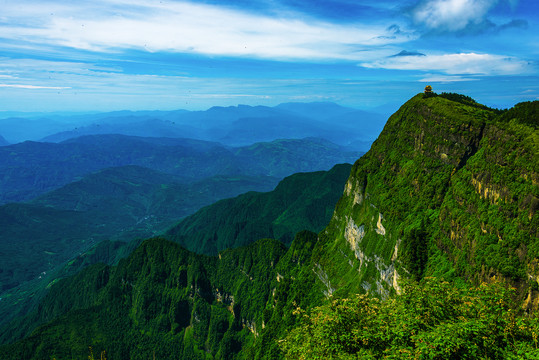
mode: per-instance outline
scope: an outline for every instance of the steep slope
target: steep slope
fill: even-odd
[[[188,184],[177,183],[177,177],[136,166],[128,166],[102,170],[40,197],[29,204],[11,204],[0,206],[1,219],[0,244],[0,299],[0,327],[18,314],[26,312],[28,306],[38,300],[39,294],[48,284],[59,276],[73,273],[89,262],[87,256],[79,261],[71,260],[78,255],[84,256],[88,250],[101,241],[110,239],[131,242],[160,234],[179,220],[218,200],[254,190],[268,191],[274,188],[278,179],[267,177],[219,176]],[[99,261],[112,262],[118,257],[115,253],[132,245],[115,243],[115,247],[121,245],[122,249],[110,250],[110,258],[100,257]],[[73,264],[61,274],[56,272],[68,263]]]
[[[171,242],[155,239],[144,242],[137,250],[115,267],[96,265],[88,268],[74,277],[62,280],[53,286],[38,310],[18,323],[17,333],[33,324],[47,323],[37,329],[26,339],[12,345],[0,347],[4,359],[81,358],[88,356],[88,343],[96,354],[106,349],[108,359],[184,358],[197,359],[211,358],[220,359],[251,359],[245,352],[248,347],[252,350],[252,341],[264,328],[264,320],[273,312],[265,306],[273,302],[280,310],[286,304],[287,288],[278,280],[284,275],[289,277],[296,265],[309,260],[311,246],[316,240],[316,234],[306,232],[299,235],[294,255],[280,243],[273,240],[261,240],[244,248],[222,252],[218,257],[208,257],[191,253]]]
[[[179,243],[191,251],[213,255],[227,248],[234,248],[245,245],[259,238],[275,238],[289,245],[296,233],[302,230],[319,231],[328,223],[350,172],[351,165],[343,164],[333,167],[329,172],[299,173],[283,179],[273,191],[265,193],[250,192],[231,199],[223,200],[202,209],[183,220],[167,232],[166,237]]]
[[[502,280],[507,282],[517,289],[520,294],[527,297],[526,306],[537,308],[539,301],[537,290],[539,278],[539,170],[539,101],[518,104],[498,118],[494,123],[486,125],[476,153],[467,161],[466,166],[452,177],[450,188],[440,209],[437,228],[441,231],[432,233],[437,245],[454,265],[457,275],[473,279],[476,283]],[[436,274],[437,262],[429,262],[432,272]]]
[[[539,168],[537,152],[537,115],[538,102],[521,104],[502,114],[487,108],[466,97],[452,94],[430,97],[419,94],[403,105],[390,119],[369,152],[355,163],[342,198],[328,227],[322,233],[315,256],[328,293],[374,292],[384,297],[401,290],[398,281],[402,277],[420,278],[433,275],[449,279],[459,276],[476,282],[502,280],[517,286],[521,297],[529,296],[528,302],[536,302],[537,275],[538,219],[537,209]]]
[[[200,208],[226,196],[234,196],[246,189],[262,189],[273,184],[274,179],[216,177],[188,185],[173,183],[174,177],[136,166],[105,169],[39,198],[32,205],[14,204],[3,206],[10,215],[5,217],[4,230],[0,235],[0,282],[4,299],[0,304],[0,326],[19,314],[27,312],[29,307],[38,300],[41,292],[51,281],[75,273],[84,267],[99,261],[111,264],[138,244],[133,240],[159,234],[178,220]],[[351,164],[336,165],[330,172],[303,173],[294,175],[282,181],[276,190],[266,193],[250,193],[212,205],[170,231],[169,236],[189,248],[200,252],[215,253],[228,247],[238,247],[262,238],[275,236],[289,244],[296,232],[305,229],[320,231],[329,220],[349,173]],[[246,222],[253,214],[259,214],[255,226]],[[126,241],[134,244],[111,242],[93,245],[106,239]],[[245,226],[235,237],[231,237],[235,230]],[[34,209],[31,213],[23,209]],[[191,231],[194,226],[198,232]]]

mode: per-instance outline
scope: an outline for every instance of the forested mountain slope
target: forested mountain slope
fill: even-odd
[[[245,245],[259,238],[271,238],[279,240],[289,246],[295,234],[301,230],[320,231],[330,220],[336,203],[341,195],[343,186],[350,173],[351,164],[340,164],[326,172],[298,173],[286,178],[271,192],[261,193],[250,192],[234,198],[222,200],[204,208],[183,220],[167,232],[166,237],[179,243],[187,249],[195,252],[213,255],[227,248],[234,248]]]
[[[128,241],[139,238],[146,238],[160,234],[179,220],[201,208],[223,198],[235,196],[249,190],[269,191],[274,188],[277,179],[266,177],[213,177],[189,184],[182,184],[173,176],[137,166],[127,166],[102,170],[44,195],[29,203],[14,203],[0,206],[0,223],[2,230],[0,234],[0,295],[11,288],[49,272],[99,242],[107,239]]]
[[[73,274],[85,266],[99,262],[114,264],[119,258],[124,257],[141,242],[134,240],[158,234],[194,209],[226,195],[234,196],[243,188],[263,187],[267,185],[258,178],[235,177],[237,178],[216,177],[187,185],[173,183],[174,177],[136,166],[105,169],[38,198],[31,204],[13,204],[1,206],[0,212],[5,211],[3,230],[0,236],[0,283],[4,299],[0,304],[0,329],[14,317],[25,313],[39,298],[47,285],[58,278]],[[167,236],[198,252],[214,249],[215,253],[228,247],[236,247],[275,235],[289,244],[297,231],[304,230],[319,231],[326,225],[340,196],[351,168],[351,164],[340,164],[328,171],[295,174],[282,180],[274,191],[266,192],[251,192],[210,205],[188,220],[171,229]],[[14,333],[9,329],[0,330],[0,339],[10,338]],[[197,227],[187,237],[183,228]],[[111,242],[95,243],[109,239],[122,241]],[[234,230],[243,227],[235,236]]]
[[[325,358],[354,358],[358,356],[405,358],[510,358],[516,356],[534,358],[537,348],[538,321],[520,315],[537,310],[537,287],[539,172],[537,102],[522,103],[507,111],[495,111],[457,94],[418,95],[409,100],[391,117],[370,151],[355,163],[329,225],[321,233],[300,232],[288,249],[275,240],[262,240],[243,248],[224,251],[213,257],[193,254],[170,242],[156,239],[145,242],[116,268],[97,265],[52,286],[39,311],[20,322],[28,324],[50,321],[19,342],[0,348],[7,358],[83,357],[87,346],[93,345],[96,352],[106,349],[110,359],[171,358],[217,359],[306,358],[311,354]],[[515,287],[515,295],[496,295],[487,290],[466,290],[470,283],[497,282],[503,287]],[[355,306],[348,305],[357,300],[341,299],[359,293],[370,294]],[[432,283],[431,276],[451,281],[454,285]],[[322,304],[322,308],[315,309],[305,322],[304,311]],[[420,280],[419,285],[407,286],[406,281]]]
[[[355,163],[344,194],[338,204],[332,220],[320,237],[319,248],[315,249],[321,269],[328,278],[327,291],[371,291],[386,297],[399,289],[398,278],[434,276],[450,279],[458,276],[476,283],[502,281],[517,287],[521,298],[529,297],[528,302],[537,306],[537,295],[539,236],[539,159],[538,102],[522,103],[505,112],[491,110],[462,95],[450,94],[427,97],[421,93],[408,101],[388,121],[382,133],[369,152]]]
[[[293,274],[294,268],[309,260],[310,249],[316,240],[316,234],[306,232],[299,235],[295,251],[286,249],[283,244],[274,240],[262,240],[240,249],[226,251],[215,257],[194,254],[173,243],[158,239],[148,240],[114,268],[100,264],[90,267],[73,277],[62,280],[53,286],[37,311],[21,321],[22,328],[32,323],[48,322],[23,341],[0,348],[5,359],[84,358],[88,356],[88,343],[96,353],[106,350],[108,359],[180,358],[184,359],[227,358],[253,358],[244,351],[249,348],[251,353],[258,349],[253,346],[254,334],[258,335],[265,328],[264,321],[271,321],[271,303],[275,303],[280,310],[285,306],[293,310],[288,300],[287,288],[280,285],[281,277]],[[285,315],[287,325],[294,324],[294,317]],[[310,286],[306,281],[301,286]]]

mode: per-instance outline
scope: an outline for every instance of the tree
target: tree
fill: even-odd
[[[279,345],[286,359],[377,359],[381,358],[404,359],[537,359],[538,353],[539,317],[518,316],[512,307],[513,290],[507,289],[500,284],[482,285],[478,287],[470,287],[463,284],[453,284],[433,278],[424,278],[421,282],[405,282],[403,294],[392,299],[381,301],[368,295],[358,295],[349,299],[333,298],[323,305],[308,312],[300,309],[295,310],[302,317],[299,326],[289,332],[285,338],[279,341]]]

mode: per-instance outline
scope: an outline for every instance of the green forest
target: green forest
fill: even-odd
[[[96,262],[52,284],[35,310],[14,320],[1,330],[5,344],[0,347],[2,359],[242,359],[539,359],[539,101],[521,103],[508,110],[491,109],[462,94],[416,94],[391,116],[373,147],[352,166],[342,165],[319,175],[297,174],[284,180],[273,192],[261,194],[249,193],[208,206],[172,227],[164,236],[147,239],[114,265]]]

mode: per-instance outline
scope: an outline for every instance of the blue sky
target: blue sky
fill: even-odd
[[[431,84],[436,92],[449,91],[462,93],[490,106],[507,107],[521,101],[539,99],[539,0],[238,0],[234,1],[124,0],[65,1],[55,0],[2,0],[0,8],[0,111],[92,111],[158,109],[205,109],[214,105],[272,105],[292,101],[331,101],[358,108],[376,107],[388,103],[401,103]]]

